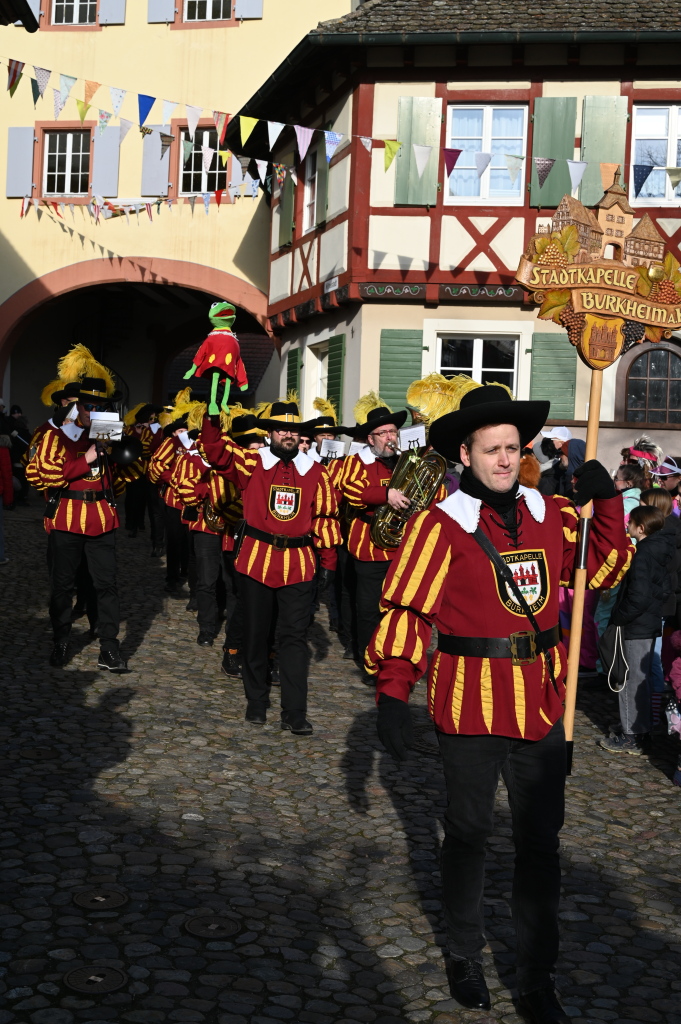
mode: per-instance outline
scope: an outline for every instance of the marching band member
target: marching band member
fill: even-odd
[[[267,637],[276,611],[278,617],[281,688],[281,727],[299,735],[309,735],[314,729],[306,719],[308,654],[306,636],[315,584],[315,549],[320,553],[323,582],[331,582],[336,564],[335,546],[340,542],[336,497],[326,469],[298,450],[300,416],[295,401],[275,401],[268,417],[259,423],[269,431],[270,445],[253,452],[239,447],[206,417],[199,440],[207,461],[242,491],[244,520],[243,535],[235,563],[244,611],[243,681],[247,702],[246,721],[264,725],[269,701]]]
[[[407,703],[411,689],[426,670],[432,624],[438,627],[438,648],[429,669],[428,706],[437,730],[448,794],[441,868],[452,994],[464,1007],[489,1009],[490,1001],[480,961],[485,942],[483,912],[484,848],[493,826],[495,792],[501,774],[508,788],[516,851],[513,897],[520,1009],[536,1024],[568,1022],[554,992],[552,975],[558,952],[558,907],[560,888],[558,836],[563,820],[566,749],[562,722],[566,657],[558,624],[558,587],[570,585],[577,552],[577,510],[567,498],[546,496],[517,484],[521,451],[537,435],[549,412],[549,402],[515,401],[503,385],[477,385],[468,378],[459,408],[432,423],[429,442],[446,458],[464,463],[460,489],[434,508],[414,516],[386,579],[381,604],[383,616],[367,651],[367,670],[377,677],[378,734],[387,750],[397,759],[405,759],[412,737]],[[591,589],[615,587],[630,563],[631,548],[624,533],[622,503],[605,468],[593,459],[577,471],[579,503],[594,499],[594,515],[588,557],[588,578]]]

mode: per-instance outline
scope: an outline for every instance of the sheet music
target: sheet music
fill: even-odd
[[[425,447],[426,443],[425,424],[418,424],[408,428],[404,428],[399,431],[399,445],[402,452],[411,448]]]

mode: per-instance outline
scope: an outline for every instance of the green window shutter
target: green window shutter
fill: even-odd
[[[565,194],[571,194],[572,189],[568,167],[565,161],[574,158],[574,144],[576,127],[577,97],[562,97],[560,98],[537,98],[534,105],[530,205],[537,207],[557,207]],[[542,188],[539,187],[536,168],[534,162],[535,157],[555,158],[556,162]]]
[[[577,350],[569,341],[566,334],[546,333],[535,333],[533,337],[530,400],[549,400],[551,404],[550,419],[574,419],[575,395],[577,364]]]
[[[397,139],[402,145],[396,157],[395,203],[404,205],[433,206],[437,203],[437,182],[441,141],[442,111],[442,99],[427,97],[399,97],[399,103]],[[430,158],[421,178],[419,178],[413,148],[414,144],[432,147]]]
[[[327,398],[335,405],[340,423],[343,415],[342,403],[343,395],[344,360],[345,350],[345,335],[338,335],[329,339],[328,349],[327,384]]]
[[[294,206],[295,193],[293,179],[288,172],[285,178],[284,184],[281,188],[280,195],[279,245],[279,247],[290,245],[292,241],[293,233]]]
[[[328,198],[329,168],[326,158],[326,150],[325,137],[323,136],[317,147],[316,211],[315,222],[317,226],[325,223],[327,218]]]
[[[301,349],[297,348],[289,350],[287,358],[287,392],[293,390],[300,394],[301,354]]]
[[[625,145],[628,111],[627,98],[623,96],[585,96],[584,101],[583,115],[581,160],[589,162],[580,187],[580,201],[587,206],[592,206],[600,200],[604,192],[599,165],[603,162],[620,164],[622,171],[625,172]]]
[[[401,330],[385,329],[381,331],[380,348],[379,395],[395,411],[406,408],[406,392],[410,384],[422,376],[423,332],[418,330]]]

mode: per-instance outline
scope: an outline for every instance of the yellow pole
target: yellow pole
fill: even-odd
[[[568,753],[568,774],[571,774],[573,747],[574,724],[585,595],[587,579],[587,569],[586,560],[588,545],[588,533],[592,512],[592,501],[581,507],[576,568],[574,575],[574,583],[565,699],[564,724]],[[603,371],[598,369],[592,369],[587,430],[585,461],[596,458],[600,417]]]

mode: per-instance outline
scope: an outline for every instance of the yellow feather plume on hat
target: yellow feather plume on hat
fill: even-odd
[[[337,411],[333,402],[326,398],[319,397],[314,400],[313,405],[314,409],[318,411],[323,416],[330,417],[337,421]]]
[[[188,430],[201,429],[204,417],[207,411],[207,404],[204,402],[195,401],[195,402],[190,403],[191,407],[188,413]]]
[[[158,417],[158,421],[162,428],[163,428],[170,424],[173,420],[172,412],[168,409],[166,409],[160,413]]]
[[[296,389],[289,389],[286,394],[286,398],[282,400],[290,403],[294,403],[299,404],[299,397],[298,393]]]
[[[84,377],[102,378],[105,382],[107,395],[112,395],[115,390],[115,384],[111,372],[99,362],[85,345],[76,344],[58,361],[58,371],[60,379],[65,382],[80,380]]]
[[[185,388],[177,392],[174,399],[173,408],[179,405],[188,403],[191,399],[191,387],[185,387]]]
[[[369,412],[378,408],[385,408],[392,412],[388,405],[381,399],[377,392],[371,391],[362,396],[354,406],[353,412],[357,424],[361,424],[366,423]]]
[[[47,407],[51,407],[54,403],[52,399],[52,395],[63,388],[65,384],[70,382],[58,379],[49,383],[41,392],[41,402]]]
[[[461,400],[466,393],[481,386],[466,375],[457,375],[449,379],[439,373],[431,373],[422,379],[414,382],[410,385],[406,393],[407,403],[420,412],[425,421],[429,424],[445,414],[458,410]]]
[[[145,403],[140,403],[130,410],[125,416],[123,421],[126,426],[134,426],[136,422],[136,415],[142,407],[149,403],[143,402]]]

